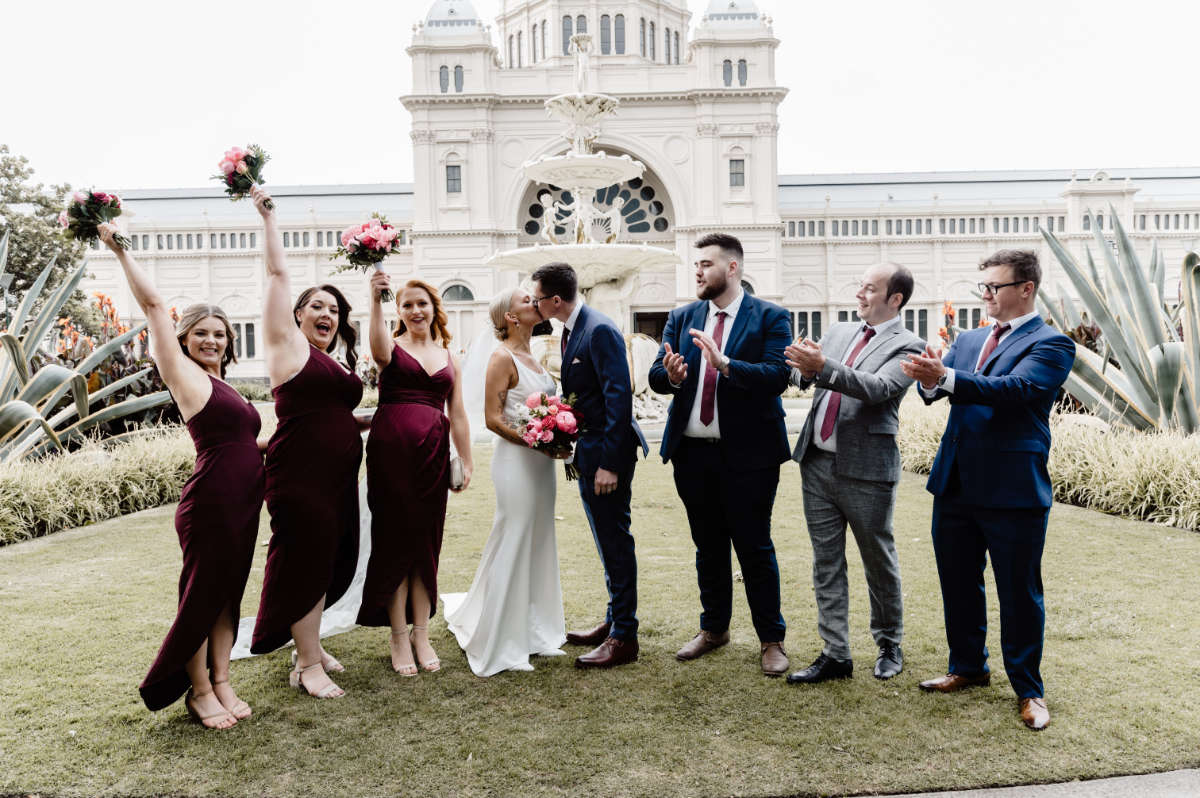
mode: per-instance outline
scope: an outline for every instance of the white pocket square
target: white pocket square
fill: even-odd
[[[572,360],[571,365],[573,365],[581,363],[581,360],[578,358],[576,358]]]

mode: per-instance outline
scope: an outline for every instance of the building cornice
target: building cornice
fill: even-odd
[[[633,93],[605,92],[624,103],[635,104],[660,104],[664,102],[690,102],[697,104],[707,101],[720,100],[733,101],[767,99],[782,100],[788,93],[788,89],[781,87],[732,87],[728,88],[705,88],[671,92],[649,92]],[[438,94],[402,95],[398,100],[409,110],[427,108],[445,105],[475,105],[488,108],[503,106],[543,106],[548,95],[501,95],[497,93],[438,93]]]

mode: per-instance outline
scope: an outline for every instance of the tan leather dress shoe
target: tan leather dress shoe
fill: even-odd
[[[705,630],[701,630],[692,640],[681,648],[676,654],[676,658],[681,661],[693,660],[728,643],[730,639],[728,630],[718,635],[713,634]]]
[[[761,646],[761,666],[763,674],[770,677],[779,677],[786,673],[789,666],[789,660],[783,648],[782,642],[763,642]]]
[[[923,690],[933,692],[951,693],[975,686],[986,686],[990,684],[990,673],[986,673],[976,676],[964,676],[952,673],[943,676],[921,682],[918,687]]]
[[[1040,697],[1022,698],[1019,702],[1021,719],[1025,725],[1032,730],[1039,731],[1045,728],[1050,721],[1050,715],[1044,698]]]
[[[634,662],[638,659],[639,647],[637,640],[623,640],[609,636],[594,650],[577,658],[574,665],[578,668],[609,668]]]

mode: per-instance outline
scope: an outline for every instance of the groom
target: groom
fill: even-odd
[[[612,319],[586,306],[578,296],[576,273],[567,263],[550,263],[533,272],[534,304],[542,318],[563,321],[560,377],[563,395],[576,394],[575,408],[583,421],[583,431],[575,447],[574,464],[580,472],[579,491],[605,572],[605,580],[610,598],[605,621],[590,631],[567,633],[568,644],[597,646],[593,651],[575,659],[578,668],[607,668],[636,661],[638,654],[636,606],[636,561],[630,525],[631,485],[639,446],[648,454],[646,442],[632,415],[632,392],[624,338]]]

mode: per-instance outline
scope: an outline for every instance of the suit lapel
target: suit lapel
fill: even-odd
[[[560,368],[560,376],[564,380],[572,362],[580,340],[587,324],[587,319],[588,309],[585,304],[581,309],[576,321],[575,329],[571,329],[566,350],[563,356]]]
[[[989,368],[997,362],[998,358],[1015,345],[1017,341],[1033,333],[1044,326],[1044,321],[1039,317],[1027,322],[1000,342],[979,370],[980,374],[986,374]]]
[[[874,335],[867,343],[856,359],[854,368],[858,368],[878,348],[882,346],[883,342],[889,340],[901,330],[903,326],[894,326],[887,331],[881,334]],[[857,341],[861,334],[861,330],[852,340]]]
[[[691,329],[704,330],[707,319],[709,303],[706,299],[698,302],[690,317],[690,324],[688,328],[682,331],[680,338],[680,351],[684,354],[689,374],[700,374],[702,355],[700,347],[695,343],[689,331]]]
[[[731,357],[735,354],[750,323],[749,315],[757,311],[753,297],[746,293],[743,297],[742,302],[737,314],[733,319],[731,327],[725,333],[726,339],[723,350],[726,355]]]

